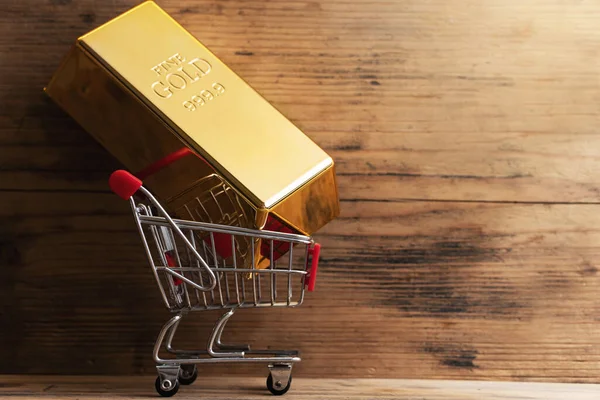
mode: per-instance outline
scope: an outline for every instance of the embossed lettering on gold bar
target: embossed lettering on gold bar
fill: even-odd
[[[155,72],[159,79],[152,84],[151,87],[154,93],[161,98],[167,99],[171,97],[175,91],[185,89],[189,85],[195,83],[210,72],[212,68],[211,64],[203,58],[195,58],[189,61],[183,56],[176,52],[174,55],[152,67],[151,70]]]
[[[215,82],[212,86],[213,91],[206,89],[200,91],[199,93],[192,96],[191,99],[183,102],[183,106],[190,111],[194,111],[200,107],[205,105],[209,101],[213,101],[216,97],[225,93],[225,88],[222,84]]]

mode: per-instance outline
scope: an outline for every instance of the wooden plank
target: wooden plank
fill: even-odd
[[[298,376],[476,379],[599,382],[600,345],[597,333],[600,252],[598,168],[599,164],[597,59],[599,6],[595,3],[575,2],[469,0],[465,1],[228,1],[164,0],[158,2],[337,160],[343,215],[317,235],[325,247],[317,292],[299,310],[242,311],[232,320],[226,339],[233,341],[251,340],[255,345],[300,348],[305,359],[296,369]],[[145,261],[126,205],[107,191],[106,178],[119,164],[40,92],[75,38],[137,3],[133,0],[102,2],[87,0],[0,0],[0,212],[0,326],[6,327],[0,351],[1,373],[154,374],[150,348],[167,316]],[[180,343],[202,346],[217,314],[191,316],[182,329]],[[202,374],[264,374],[264,366],[204,368]],[[355,394],[361,397],[360,384],[393,398],[400,395],[383,384],[358,381]],[[465,385],[473,391],[459,394],[474,396],[486,387]],[[328,395],[352,383],[340,382]],[[442,389],[431,398],[449,398]]]
[[[317,292],[309,295],[304,306],[294,310],[242,310],[232,319],[226,339],[235,342],[249,341],[256,347],[275,346],[302,349],[304,359],[296,370],[305,376],[422,377],[596,382],[600,368],[599,340],[595,332],[600,255],[596,245],[600,239],[600,217],[594,205],[540,205],[427,202],[367,203],[345,202],[342,216],[318,237],[325,247]],[[11,305],[1,318],[12,329],[0,351],[0,358],[12,360],[10,371],[80,373],[108,371],[152,373],[151,347],[160,327],[167,319],[124,202],[109,194],[77,193],[78,203],[69,202],[72,193],[12,192],[1,197],[10,204],[19,204],[21,214],[11,217],[5,213],[3,263],[10,266],[0,286],[3,304]],[[218,314],[214,312],[187,317],[177,342],[181,345],[202,347]],[[260,374],[264,366],[204,367],[205,374]],[[40,360],[53,360],[51,367]],[[0,210],[16,209],[5,205]]]
[[[594,4],[561,5],[539,1],[518,2],[468,1],[450,5],[446,2],[353,2],[350,8],[346,2],[271,2],[267,5],[243,2],[212,3],[163,1],[162,5],[278,107],[338,159],[342,193],[351,198],[372,199],[435,199],[458,200],[599,202],[595,172],[599,167],[596,100],[600,88],[592,83],[597,73],[593,59],[600,37],[595,27],[599,10]],[[12,116],[11,131],[48,109],[30,101],[39,98],[41,89],[75,37],[136,3],[132,1],[98,3],[86,0],[69,7],[70,1],[56,1],[31,7],[27,1],[4,1],[2,47],[9,52],[4,75],[7,89],[0,94],[6,115]],[[25,73],[21,65],[31,65]]]
[[[519,399],[562,400],[567,397],[574,400],[596,400],[600,392],[600,386],[592,385],[484,382],[420,380],[344,379],[309,379],[295,378],[286,398],[298,400],[319,398],[356,400],[379,399],[407,400],[416,398],[424,400],[478,399],[482,400]],[[0,388],[0,395],[18,397],[25,400],[44,399],[95,399],[99,397],[109,396],[120,399],[156,398],[153,388],[153,377],[125,377],[13,376],[2,376],[3,384]],[[200,377],[192,386],[181,387],[177,395],[177,399],[264,399],[266,392],[263,379],[251,378],[242,378],[234,380],[226,378],[204,378]]]

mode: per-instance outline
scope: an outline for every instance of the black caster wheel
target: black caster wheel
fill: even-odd
[[[179,383],[183,385],[190,385],[197,379],[198,373],[197,368],[195,364],[188,364],[186,365],[181,365],[180,369],[179,378]]]
[[[179,381],[175,379],[175,382],[171,381],[167,381],[164,383],[169,382],[169,384],[165,385],[165,387],[164,388],[161,384],[160,376],[159,378],[158,376],[155,382],[155,387],[158,394],[163,397],[169,397],[173,396],[178,392],[179,388]]]
[[[268,375],[267,382],[266,381],[267,388],[272,394],[277,396],[284,395],[290,389],[292,381],[292,377],[291,374],[288,383],[285,387],[281,387],[281,384],[277,382],[273,382],[273,378],[271,374]]]

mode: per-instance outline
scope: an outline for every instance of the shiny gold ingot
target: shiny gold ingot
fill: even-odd
[[[340,214],[333,159],[319,147],[189,33],[153,2],[147,1],[78,39],[65,58],[46,89],[47,94],[55,101],[132,172],[139,171],[183,146],[187,146],[204,159],[194,157],[180,160],[145,180],[145,184],[172,210],[180,214],[183,206],[199,196],[200,182],[213,174],[232,189],[247,217],[250,227],[261,229],[271,226],[288,226],[291,231],[310,235]]]

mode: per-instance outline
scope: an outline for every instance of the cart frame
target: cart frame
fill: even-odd
[[[197,364],[231,363],[267,363],[270,372],[266,387],[275,395],[284,394],[290,387],[293,364],[302,361],[298,351],[280,350],[251,350],[249,345],[224,344],[221,338],[227,323],[239,308],[297,307],[303,303],[305,290],[314,291],[320,248],[309,236],[269,231],[265,231],[185,220],[173,219],[140,180],[126,171],[120,170],[112,173],[109,183],[114,192],[129,202],[146,255],[166,307],[175,315],[164,324],[154,345],[153,356],[157,370],[156,390],[161,396],[169,397],[177,393],[180,384],[191,384],[197,377]],[[175,334],[186,313],[218,309],[227,311],[216,321],[204,349],[200,350],[175,349],[172,344]],[[267,269],[243,268],[237,265],[235,249],[237,243],[236,238],[245,236],[260,239],[270,244],[270,265]],[[230,238],[232,252],[228,257],[220,256],[215,246],[215,235],[225,235]],[[281,242],[289,244],[286,263],[279,262],[279,267],[273,255],[274,244]],[[282,300],[281,291],[277,292],[278,278],[288,285]],[[136,202],[133,196],[140,193],[147,202]],[[171,357],[163,357],[160,353],[163,348]],[[304,251],[299,253],[293,249],[304,246]],[[254,248],[252,248],[252,261],[254,266]]]

